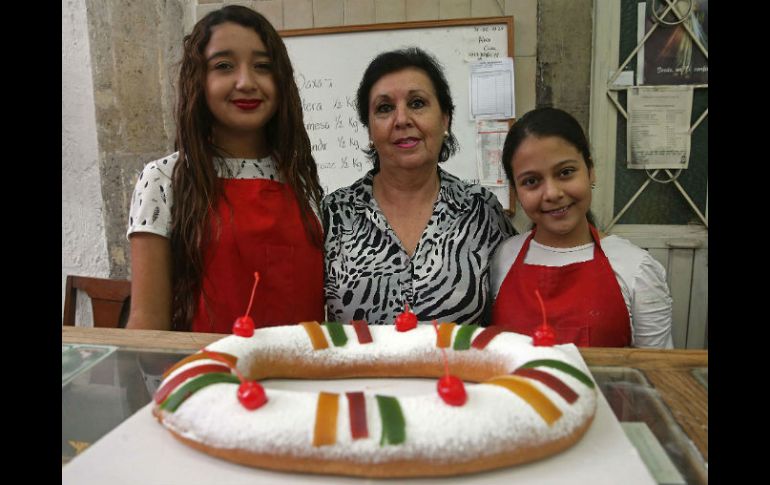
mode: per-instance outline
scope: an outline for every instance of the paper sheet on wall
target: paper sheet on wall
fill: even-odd
[[[687,169],[690,153],[691,137],[689,133],[692,108],[693,90],[692,86],[668,86],[651,88],[628,88],[627,165],[629,169],[656,169],[660,168]]]
[[[480,61],[470,63],[469,85],[470,107],[470,120],[489,119],[506,119],[513,118],[515,110],[513,58],[509,57],[491,61]]]
[[[500,202],[504,209],[510,209],[508,185],[502,163],[502,149],[508,130],[508,123],[504,121],[477,120],[476,125],[476,157],[480,184],[494,193]]]
[[[501,162],[503,144],[508,131],[508,126],[507,122],[501,121],[484,121],[478,120],[476,124],[477,139],[476,141],[478,170],[480,183],[487,185],[500,185],[506,183],[504,170]]]

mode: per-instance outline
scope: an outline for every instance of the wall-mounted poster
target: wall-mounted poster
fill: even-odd
[[[634,87],[628,90],[627,157],[629,169],[656,169],[660,168],[687,169],[691,147],[691,137],[689,132],[693,94],[693,86]]]
[[[708,47],[708,0],[688,0],[675,2],[682,13],[690,11],[685,20],[674,25],[667,25],[678,21],[672,10],[663,15],[670,3],[664,0],[650,0],[646,2],[644,29],[645,34],[657,23],[657,28],[644,44],[643,51],[644,66],[642,84],[655,85],[708,84],[708,59],[693,39],[694,36],[707,51]],[[693,35],[686,30],[681,23],[686,23]],[[656,21],[654,11],[661,18],[663,22]]]

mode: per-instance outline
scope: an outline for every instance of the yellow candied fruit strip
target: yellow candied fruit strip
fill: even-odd
[[[528,403],[546,422],[550,426],[562,416],[562,412],[553,404],[551,400],[534,386],[523,378],[511,375],[497,376],[485,383],[503,387],[516,394]]]
[[[456,325],[456,322],[447,323],[449,322],[442,322],[439,326],[436,345],[440,348],[446,348],[450,347],[451,343],[451,339],[453,330]]]
[[[314,350],[327,349],[329,345],[327,340],[323,332],[319,323],[315,321],[309,322],[300,322],[306,331],[311,341],[312,346]]]
[[[318,397],[314,432],[313,439],[313,447],[336,444],[337,419],[339,404],[339,394],[333,393],[320,392]]]

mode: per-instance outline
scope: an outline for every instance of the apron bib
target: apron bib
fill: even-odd
[[[536,227],[525,242],[502,284],[493,307],[492,325],[499,325],[508,330],[532,336],[536,327],[542,323],[542,313],[534,291],[538,289],[544,301],[548,322],[554,329],[557,344],[573,343],[579,346],[604,347],[620,347],[629,346],[631,342],[630,318],[619,285],[609,262],[602,250],[597,230],[589,225],[595,243],[593,260],[556,267],[525,264],[524,261],[535,233]]]
[[[222,179],[224,194],[211,217],[212,241],[204,251],[204,274],[197,312],[191,329],[197,332],[231,333],[234,320],[246,313],[254,283],[254,271],[259,272],[260,277],[250,314],[257,328],[324,319],[323,269],[323,252],[308,241],[295,195],[287,185],[267,179]],[[314,216],[311,220],[320,236],[321,228]]]

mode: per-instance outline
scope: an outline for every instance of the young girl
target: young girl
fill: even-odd
[[[170,329],[230,333],[235,320],[247,312],[257,271],[260,277],[250,313],[256,327],[295,323],[306,320],[324,320],[322,232],[315,212],[323,195],[302,117],[300,98],[284,43],[265,17],[247,8],[232,5],[213,12],[201,19],[185,39],[178,85],[176,153],[147,164],[138,179],[132,201],[128,231],[132,263],[132,302],[128,328]]]
[[[600,234],[593,225],[589,213],[594,170],[587,140],[578,122],[566,112],[551,107],[528,112],[513,125],[506,138],[503,151],[503,167],[523,209],[535,225],[530,232],[512,237],[500,245],[491,264],[491,287],[496,296],[491,324],[529,335],[543,322],[536,288],[543,300],[548,322],[554,330],[557,343],[574,343],[579,346],[621,347],[625,346],[673,348],[671,330],[672,310],[664,269],[648,252],[617,236]]]

